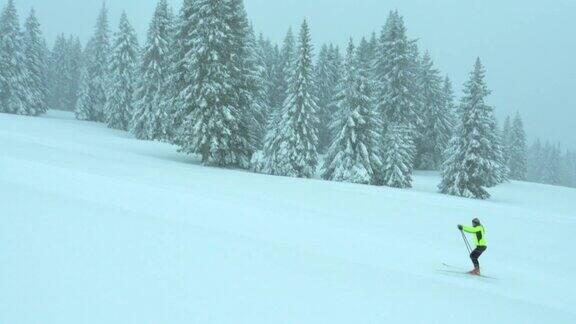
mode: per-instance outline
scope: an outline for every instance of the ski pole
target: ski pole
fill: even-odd
[[[471,251],[471,248],[469,243],[463,231],[461,229],[461,233],[466,246],[469,253],[470,255]]]

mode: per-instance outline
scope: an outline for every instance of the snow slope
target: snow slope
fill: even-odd
[[[56,323],[491,323],[576,323],[576,260],[572,246],[576,229],[576,190],[542,185],[515,182],[490,190],[494,198],[484,202],[436,194],[437,173],[418,173],[412,191],[320,181],[283,178],[199,166],[195,159],[176,153],[174,147],[159,143],[136,141],[125,133],[106,129],[103,125],[77,121],[68,113],[52,112],[41,119],[0,114],[0,324]],[[494,280],[438,272],[443,261],[465,268],[472,267],[456,224],[467,222],[478,216],[486,224],[489,248],[481,260],[485,273],[498,278]]]

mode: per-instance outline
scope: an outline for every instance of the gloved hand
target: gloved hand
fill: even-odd
[[[463,226],[462,225],[458,225],[458,229],[461,230],[463,229]]]

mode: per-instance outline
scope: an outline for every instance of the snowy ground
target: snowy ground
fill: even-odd
[[[488,201],[468,200],[436,194],[437,174],[418,173],[413,191],[319,181],[283,178],[199,166],[196,160],[177,153],[166,144],[136,141],[125,133],[109,130],[101,125],[73,120],[69,113],[52,112],[41,119],[0,114],[0,324],[125,323],[519,323],[576,323],[576,258],[573,248],[576,226],[576,190],[525,183],[510,183],[491,190],[494,198]],[[467,268],[471,265],[456,225],[479,216],[486,225],[489,248],[481,260],[485,273],[498,280],[446,274],[436,271],[445,262]]]

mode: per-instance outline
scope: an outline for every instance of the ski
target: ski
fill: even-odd
[[[438,272],[449,273],[465,275],[475,277],[479,277],[483,278],[496,280],[497,278],[481,274],[479,275],[469,273],[469,271],[463,269],[463,268],[451,265],[444,263],[441,264],[451,270],[445,269],[437,269]]]

